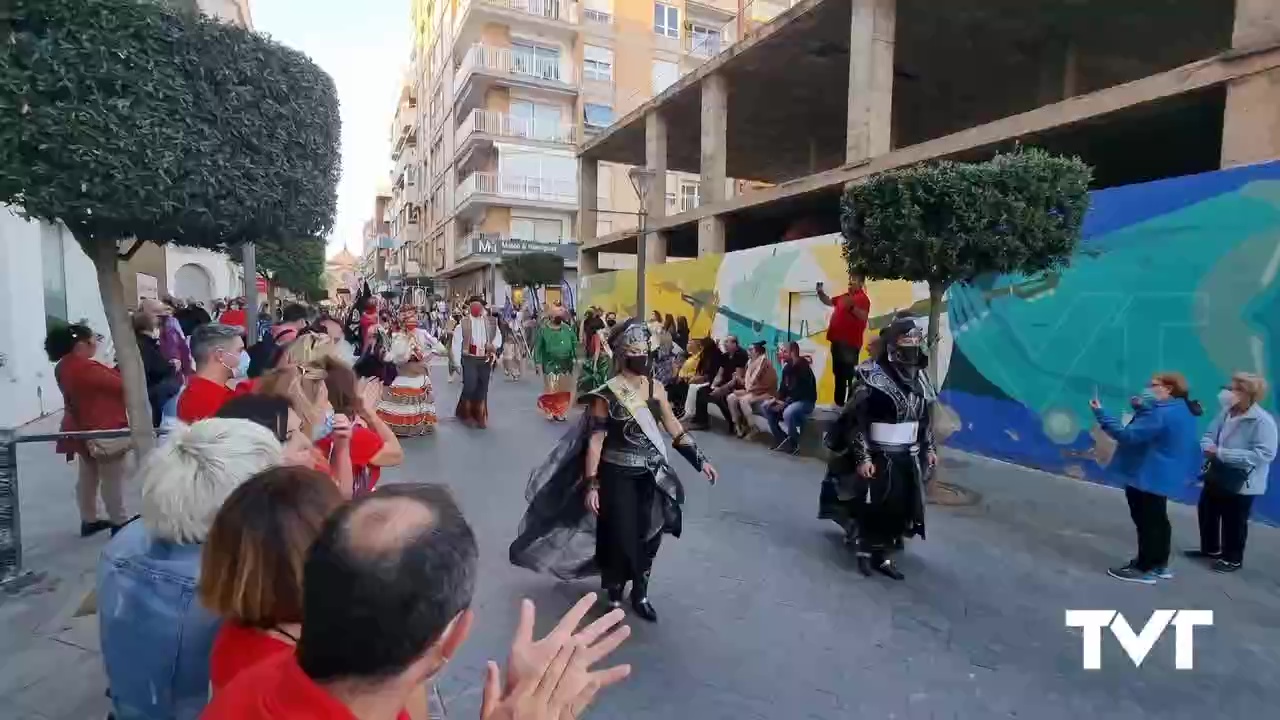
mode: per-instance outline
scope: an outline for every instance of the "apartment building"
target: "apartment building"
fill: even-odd
[[[579,145],[674,83],[683,75],[731,45],[739,35],[788,7],[786,2],[743,4],[736,0],[654,2],[649,0],[414,0],[411,6],[415,40],[410,56],[412,69],[397,115],[393,138],[416,136],[419,167],[413,181],[417,201],[410,192],[409,151],[394,156],[393,178],[403,178],[404,223],[392,222],[400,277],[410,277],[410,268],[431,279],[437,291],[466,294],[478,292],[502,302],[509,294],[499,269],[505,256],[532,251],[558,252],[566,259],[565,287],[571,294],[576,286],[578,206],[589,193],[579,193],[575,153]],[[594,195],[600,235],[635,226],[640,205],[623,164],[601,165]],[[672,173],[665,179],[668,210],[696,208],[700,194],[697,175]],[[599,260],[604,267],[622,267],[635,260],[620,254]],[[417,109],[416,127],[401,119],[407,97]]]

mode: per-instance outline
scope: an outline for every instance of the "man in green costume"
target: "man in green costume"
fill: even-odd
[[[563,307],[555,306],[550,309],[547,322],[539,328],[532,352],[535,366],[544,378],[544,393],[538,397],[538,408],[551,420],[564,421],[571,404],[571,392],[577,349],[577,335]]]

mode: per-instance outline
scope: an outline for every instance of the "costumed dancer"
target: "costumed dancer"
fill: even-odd
[[[588,313],[583,325],[582,338],[585,355],[577,389],[581,400],[585,400],[587,394],[606,383],[610,377],[613,364],[613,354],[608,340],[609,332],[603,320],[599,315]]]
[[[522,376],[525,357],[518,333],[508,320],[502,316],[498,316],[499,329],[503,338],[501,360],[504,374],[508,381],[519,381]]]
[[[567,311],[561,307],[552,307],[549,312],[548,322],[538,328],[533,350],[533,358],[536,369],[543,375],[544,393],[538,397],[537,406],[549,420],[564,421],[571,406],[573,375],[577,351],[577,336],[567,317]]]
[[[649,346],[645,326],[630,319],[619,325],[611,338],[619,372],[589,395],[588,410],[531,475],[525,494],[530,504],[521,522],[520,533],[508,550],[513,564],[568,580],[599,574],[610,606],[620,607],[627,583],[631,583],[630,602],[637,615],[650,622],[658,620],[648,596],[650,571],[664,532],[677,537],[681,534],[684,489],[670,462],[662,428],[673,438],[673,448],[714,484],[717,472],[673,414],[663,387],[648,377]]]
[[[855,546],[859,572],[869,576],[873,568],[896,580],[904,577],[888,555],[905,537],[924,536],[924,481],[937,460],[930,418],[936,394],[923,369],[928,364],[923,348],[923,334],[912,318],[899,318],[881,333],[878,357],[856,367],[854,392],[825,440],[833,455],[821,489],[819,518],[833,520],[845,530],[847,541]]]
[[[492,371],[497,362],[498,354],[502,347],[502,337],[496,318],[486,313],[483,299],[479,296],[472,296],[469,305],[469,314],[459,322],[453,333],[451,355],[454,364],[461,368],[463,384],[456,409],[456,415],[464,424],[481,429],[486,428],[488,415],[487,398]]]
[[[400,437],[421,436],[433,432],[437,423],[437,415],[428,363],[430,357],[435,354],[444,355],[448,352],[437,339],[424,329],[411,322],[393,336],[387,359],[397,367],[397,376],[390,385],[385,386],[377,408],[378,415]]]

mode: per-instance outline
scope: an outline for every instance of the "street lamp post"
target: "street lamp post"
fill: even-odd
[[[647,316],[645,311],[646,295],[647,247],[647,233],[648,199],[656,173],[652,169],[641,167],[633,167],[628,172],[629,178],[639,198],[640,208],[638,215],[637,260],[636,320],[642,324],[646,322]]]

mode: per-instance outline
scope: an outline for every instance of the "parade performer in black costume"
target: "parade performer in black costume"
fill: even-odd
[[[638,616],[653,623],[658,617],[648,597],[649,574],[663,534],[681,535],[684,488],[671,465],[662,429],[672,437],[674,449],[713,484],[719,475],[672,412],[663,387],[649,376],[649,338],[644,324],[631,320],[617,326],[610,336],[617,373],[588,396],[587,410],[530,477],[526,493],[530,504],[520,525],[519,535],[510,548],[510,560],[514,565],[572,580],[599,574],[610,605],[620,607],[628,581],[631,585],[630,602]]]
[[[855,390],[825,442],[833,455],[821,490],[819,517],[839,523],[856,549],[859,571],[869,576],[873,568],[899,581],[904,577],[888,555],[905,537],[924,536],[924,481],[937,460],[930,418],[936,394],[923,369],[927,366],[922,333],[912,318],[899,318],[881,333],[879,355],[855,368]]]

